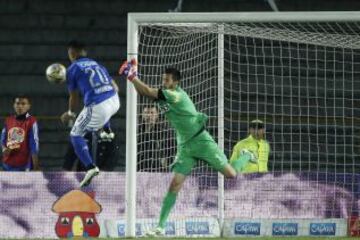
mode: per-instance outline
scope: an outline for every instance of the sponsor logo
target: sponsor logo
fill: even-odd
[[[335,235],[336,231],[336,223],[310,223],[310,235],[319,236],[324,235],[328,236],[333,235]]]
[[[209,222],[186,222],[185,224],[186,230],[186,234],[189,235],[206,235],[210,234]]]
[[[118,236],[125,236],[125,224],[121,224],[119,223],[117,227],[118,231]]]
[[[100,94],[106,92],[114,90],[112,89],[114,88],[110,85],[107,85],[94,89],[95,94]]]
[[[23,142],[25,138],[25,130],[19,127],[14,127],[10,129],[9,128],[8,133],[7,144],[10,145],[15,144],[19,144]]]
[[[123,237],[121,236],[125,236],[125,230],[126,232],[125,224],[123,223],[119,223],[117,227],[118,231],[118,236]],[[136,223],[136,236],[141,236],[142,234],[141,228],[141,224],[140,223]]]
[[[298,235],[298,224],[296,223],[273,223],[272,226],[272,235],[277,236],[294,236]]]
[[[260,227],[261,225],[262,224],[253,222],[254,223],[248,222],[235,222],[234,233],[236,235],[260,235]]]
[[[175,222],[166,222],[165,227],[165,234],[168,235],[175,235],[176,232],[175,227]],[[152,223],[151,226],[153,228],[155,228],[159,225],[156,223]]]
[[[165,228],[165,234],[168,235],[175,235],[175,223],[173,222],[167,222]]]

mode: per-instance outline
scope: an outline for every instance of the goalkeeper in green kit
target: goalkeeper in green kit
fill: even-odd
[[[175,162],[172,166],[172,170],[174,173],[170,186],[162,203],[158,227],[146,234],[149,236],[160,236],[165,234],[165,224],[171,210],[175,204],[178,192],[180,191],[186,178],[190,173],[198,160],[203,160],[210,166],[224,175],[231,178],[235,177],[241,166],[240,159],[233,161],[229,164],[225,155],[205,128],[208,117],[204,114],[197,111],[192,101],[187,94],[179,85],[181,78],[180,72],[174,68],[166,68],[162,77],[163,83],[162,88],[156,89],[150,87],[137,78],[137,68],[136,59],[129,61],[125,61],[122,65],[119,71],[120,75],[125,75],[128,80],[132,82],[138,94],[151,98],[158,102],[159,108],[163,111],[171,126],[175,129],[177,138],[177,152]]]

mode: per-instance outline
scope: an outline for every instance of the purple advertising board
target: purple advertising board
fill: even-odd
[[[269,174],[259,174],[243,175],[225,182],[225,217],[230,218],[244,218],[285,219],[308,218],[347,218],[353,215],[358,215],[359,209],[359,175],[322,175],[317,173],[297,174],[292,173],[284,174]],[[83,173],[50,172],[46,173],[37,172],[13,173],[1,172],[0,177],[0,238],[57,238],[55,226],[59,218],[59,213],[53,210],[54,203],[69,192],[78,189]],[[196,174],[188,178],[179,196],[175,208],[171,214],[171,218],[198,217],[217,217],[218,201],[217,174]],[[101,211],[96,214],[96,218],[100,225],[104,220],[114,220],[123,219],[125,215],[125,173],[103,172],[95,178],[90,186],[81,190],[94,198],[101,207]],[[162,200],[171,179],[171,173],[137,173],[137,218],[154,218],[158,217]],[[64,209],[73,203],[65,201],[60,208]]]

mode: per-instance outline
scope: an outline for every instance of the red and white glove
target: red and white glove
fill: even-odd
[[[136,58],[135,60],[134,58],[129,61],[124,61],[120,67],[119,70],[119,75],[124,75],[129,81],[133,81],[134,79],[137,75],[137,65]]]

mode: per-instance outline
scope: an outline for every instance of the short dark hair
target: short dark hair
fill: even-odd
[[[31,104],[31,101],[29,96],[24,94],[20,94],[16,95],[13,99],[13,102],[15,102],[17,98],[18,99],[28,99],[26,100],[30,103],[28,104]]]
[[[165,69],[165,74],[171,74],[173,78],[173,80],[178,81],[180,81],[181,77],[180,71],[177,69],[173,67],[170,67]]]
[[[86,47],[84,43],[80,41],[75,40],[71,40],[68,44],[68,48],[71,48],[77,51],[87,50],[86,49]]]

